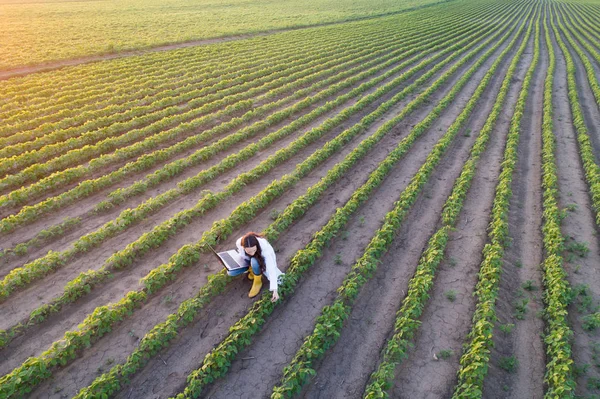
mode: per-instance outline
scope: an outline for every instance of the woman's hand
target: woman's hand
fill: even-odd
[[[279,298],[278,292],[279,291],[275,290],[274,289],[272,298],[271,301],[274,302],[275,302],[280,299]]]

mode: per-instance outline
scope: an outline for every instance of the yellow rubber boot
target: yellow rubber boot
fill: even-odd
[[[251,289],[248,296],[251,298],[255,297],[260,291],[262,287],[262,275],[254,275],[252,288]]]
[[[248,279],[252,281],[252,279],[253,281],[255,276],[252,269],[250,269],[249,268]]]

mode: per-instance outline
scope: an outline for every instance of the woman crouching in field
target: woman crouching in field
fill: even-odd
[[[250,298],[255,297],[260,292],[262,285],[262,274],[269,280],[269,288],[273,293],[272,298],[272,302],[279,300],[278,289],[278,285],[283,274],[277,266],[276,257],[274,250],[268,241],[259,234],[254,232],[249,232],[235,242],[240,254],[247,264],[247,267],[228,272],[230,276],[238,275],[248,271],[248,278],[254,282],[249,293]]]

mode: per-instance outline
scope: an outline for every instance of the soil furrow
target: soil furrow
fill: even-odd
[[[209,322],[205,325],[203,321],[201,325],[198,325],[201,323],[196,323],[192,328],[188,328],[179,340],[188,340],[197,338],[198,334],[197,328],[202,328],[205,334],[210,334],[203,329],[205,328],[211,328],[210,335],[212,342],[208,343],[202,345],[202,348],[197,347],[191,348],[186,345],[184,346],[185,348],[184,353],[180,353],[181,348],[178,344],[177,354],[163,354],[162,358],[166,360],[168,358],[173,358],[173,356],[178,359],[178,364],[181,364],[181,367],[187,367],[187,372],[196,365],[201,357],[198,356],[204,356],[198,354],[198,350],[204,350],[206,353],[219,339],[223,338],[223,333],[226,333],[226,329],[228,325],[232,324],[239,316],[239,312],[243,311],[247,304],[247,300],[235,305],[235,309],[220,310],[222,312],[218,315],[218,319],[224,316],[228,322],[221,325],[215,322]],[[184,297],[191,296],[195,290],[189,290],[190,282],[195,281],[199,281],[198,285],[201,285],[201,281],[204,281],[204,276],[197,276],[197,271],[188,270],[183,273],[185,274],[178,280],[179,285],[176,282],[175,287],[170,287],[175,292],[180,293],[184,290],[187,291],[191,291]],[[120,335],[111,335],[111,342],[113,339],[117,342],[123,342],[123,334],[127,334],[129,322],[132,322],[131,326],[138,325],[142,324],[142,320],[138,320],[137,322],[133,319],[128,321],[118,328]],[[284,248],[286,252],[295,247],[291,243],[287,244],[283,244],[284,246],[282,247],[281,240],[277,240],[279,241],[275,244],[276,248]],[[322,207],[319,207],[317,210],[315,206],[313,212],[318,212],[320,217],[327,216],[323,211]],[[204,314],[210,314],[210,308],[214,309],[213,305],[214,306],[220,306],[214,304],[217,303],[218,299],[208,306],[209,307],[206,313],[201,313]],[[181,384],[181,378],[170,388],[171,389],[177,389]],[[154,370],[155,363],[153,362],[149,365],[151,371],[154,372],[162,373],[162,370],[158,371]],[[334,160],[331,160],[329,165],[322,169],[324,173],[327,169],[333,165]],[[334,212],[336,204],[335,200],[339,201],[339,198],[334,198],[333,206],[330,212]],[[229,290],[220,297],[228,297],[232,296]],[[112,346],[108,340],[104,340],[106,343],[106,348],[110,348]],[[146,374],[145,370],[140,376],[136,377],[137,381],[138,377],[143,379]],[[247,288],[246,285],[246,289],[244,289],[240,296],[245,297]],[[167,384],[163,383],[160,384],[163,389],[167,389]],[[371,170],[366,170],[362,172],[365,176]],[[348,190],[348,183],[344,183],[346,184],[341,186]],[[340,189],[338,187],[337,191],[328,191],[330,192],[339,193]],[[213,327],[218,327],[218,331],[212,331]],[[314,222],[309,222],[309,226],[314,226]],[[144,323],[148,318],[146,315],[143,319]],[[348,191],[348,196],[352,193],[352,189]],[[295,251],[295,250],[289,253],[289,258]],[[156,364],[160,366],[165,364],[161,362]],[[284,199],[278,202],[285,204],[286,202],[280,202],[283,201],[287,201]],[[435,99],[431,102],[435,104],[437,102]],[[310,216],[307,214],[303,220]],[[237,237],[231,239],[232,243]],[[424,157],[424,155],[419,152],[420,156]],[[135,382],[131,385],[138,386]],[[267,215],[263,215],[259,217],[267,217]],[[453,84],[452,83],[448,83],[449,87]],[[136,315],[136,318],[143,316]],[[383,151],[384,155],[388,151]],[[368,169],[372,169],[374,165],[373,165]],[[439,96],[440,98],[442,94],[440,92]],[[305,231],[305,229],[300,229],[301,231]],[[181,377],[186,374],[180,374]],[[150,380],[151,380],[156,377],[151,377]],[[422,113],[421,109],[418,113]],[[314,182],[319,178],[315,178]],[[148,328],[149,329],[152,325],[149,325]],[[105,353],[99,350],[98,352]],[[241,231],[239,235],[243,234]],[[480,74],[478,78],[481,78]],[[374,129],[378,126],[376,126],[372,129]],[[426,146],[428,144],[422,144]],[[307,234],[307,240],[309,237]],[[296,250],[301,247],[297,247]],[[141,332],[140,335],[144,335]],[[68,375],[65,372],[64,375]],[[468,95],[465,97],[468,98]],[[254,227],[251,229],[255,229]],[[211,319],[215,319],[211,317]],[[237,314],[236,311],[237,308]]]
[[[489,215],[495,192],[495,185],[499,174],[508,128],[520,86],[517,82],[521,82],[525,73],[526,66],[531,60],[531,52],[526,52],[519,63],[525,66],[520,69],[508,92],[506,102],[491,135],[487,148],[468,193],[455,231],[450,234],[450,238],[446,251],[446,259],[436,273],[436,282],[431,293],[430,298],[421,318],[422,323],[415,338],[415,346],[409,356],[397,370],[392,396],[400,398],[443,398],[450,397],[455,383],[459,355],[471,322],[471,315],[476,303],[472,295],[477,279],[477,273],[481,259],[481,252],[486,240],[486,229],[489,222]],[[433,380],[422,380],[421,375],[435,376]]]
[[[240,396],[244,387],[251,386],[258,396],[265,397],[280,378],[282,366],[288,363],[302,342],[302,338],[312,331],[314,320],[323,305],[330,303],[344,275],[337,278],[338,285],[331,284],[327,297],[312,309],[306,310],[304,304],[315,290],[322,290],[323,278],[311,275],[286,308],[278,311],[274,318],[269,321],[251,348],[240,354],[227,377],[201,396],[210,398]],[[369,309],[358,310],[360,315],[364,314],[369,320],[365,322],[353,312],[348,326],[351,339],[347,342],[343,331],[340,343],[336,345],[330,357],[325,359],[325,370],[319,367],[317,381],[327,380],[328,386],[325,392],[319,392],[318,382],[307,388],[304,397],[324,397],[331,395],[338,397],[353,397],[357,394],[351,386],[356,373],[367,375],[368,354],[377,354],[377,350],[373,353],[370,341],[379,333],[373,330],[356,332],[357,323],[363,328],[369,328],[373,325],[380,326],[378,322],[371,320],[383,314],[379,308],[381,297],[393,294],[395,290],[383,289],[389,276],[377,277],[365,292],[361,293]],[[419,237],[428,236],[435,225],[439,214],[428,210],[441,208],[441,200],[437,194],[439,180],[446,191],[450,190],[458,169],[462,166],[461,162],[468,154],[468,144],[475,138],[465,138],[453,148],[445,158],[449,161],[438,168],[439,172],[431,178],[433,187],[425,188],[421,201],[413,210],[402,231],[410,231],[410,243],[399,234],[402,244],[413,248],[393,251],[408,256],[423,247]],[[388,179],[360,213],[376,220],[369,222],[379,224],[381,219],[375,216],[384,215],[393,205],[381,210],[382,204],[395,198],[406,185],[424,159],[434,142],[430,144],[420,143],[406,159],[400,162]],[[440,137],[460,111],[460,106],[444,113],[439,121],[433,125],[427,141],[434,139],[431,135]],[[477,78],[473,78],[469,85],[455,101],[462,106],[470,96],[489,63],[482,70]],[[283,342],[274,346],[293,348],[291,353],[263,356],[272,342]],[[260,381],[254,381],[253,369],[244,367],[247,357],[257,357],[253,361],[263,374]],[[293,316],[295,321],[294,334],[282,332],[276,326]],[[394,275],[389,279],[393,285],[400,277]],[[351,242],[357,241],[351,232],[347,240]],[[394,264],[405,264],[403,260],[393,259]],[[303,321],[298,320],[297,314],[303,314]],[[362,308],[363,301],[358,300],[358,307]],[[342,242],[333,245],[348,246]],[[364,249],[365,244],[361,244],[360,250]],[[356,259],[350,259],[349,266]],[[352,230],[356,235],[361,231]],[[338,350],[343,351],[343,355],[339,355]]]
[[[208,227],[207,220],[217,220],[228,215],[231,210],[250,195],[245,193],[243,199],[237,196],[226,202],[227,209],[216,211],[218,214],[214,216],[207,216],[202,218],[202,220],[187,227],[186,231],[181,234],[177,235],[177,240],[172,239],[160,249],[165,252],[158,256],[150,254],[139,260],[137,264],[143,264],[143,268],[137,267],[135,273],[136,278],[128,274],[127,280],[123,277],[119,277],[117,283],[118,289],[122,292],[127,285],[137,281],[144,273],[163,262],[184,243],[197,240],[200,235],[199,231],[203,231]],[[259,190],[277,176],[287,173],[294,168],[299,159],[301,159],[316,148],[322,145],[325,139],[321,139],[318,143],[314,144],[307,150],[303,151],[302,156],[298,155],[283,165],[278,167],[276,172],[272,172],[269,176],[260,180],[260,184],[252,185],[252,187],[256,187],[256,192],[261,191]],[[29,345],[33,344],[40,349],[52,342],[60,336],[64,330],[64,324],[60,326],[41,327],[44,329],[49,329],[55,331],[47,337],[42,334],[45,338],[43,344],[39,341],[32,343],[28,341],[23,342],[15,341],[15,345],[19,346],[14,349],[24,354],[23,347],[30,349]],[[115,295],[113,291],[108,291],[98,295],[98,298],[95,298],[93,303],[97,305],[106,303],[114,299]],[[73,327],[82,319],[85,314],[95,308],[90,304],[86,304],[86,312],[76,312],[77,317],[69,316]],[[155,220],[147,220],[140,226],[136,226],[135,231],[137,232],[144,228],[148,229],[158,222]],[[405,99],[388,114],[390,115],[397,113],[410,99]],[[118,237],[108,241],[108,245],[112,245],[113,248],[117,246],[124,246],[124,243],[118,242]],[[49,281],[64,281],[65,277],[58,277],[63,271],[56,272]],[[186,276],[188,272],[184,271],[184,276],[179,280],[186,283],[182,284],[186,287],[193,276]],[[359,120],[359,116],[356,116],[343,125],[349,126],[355,123]],[[343,151],[344,152],[333,158],[338,160],[352,149],[348,148]],[[377,122],[373,127],[376,128],[383,124],[386,120],[382,120]],[[434,103],[436,98],[441,97],[444,93],[439,93],[432,98]],[[451,79],[445,86],[451,87],[455,79]],[[374,105],[367,108],[364,113],[368,112],[376,107]],[[101,250],[95,250],[88,254],[93,255]],[[196,289],[192,288],[188,296],[191,296]],[[13,346],[12,344],[6,351],[11,351]],[[239,173],[239,169],[233,174],[236,175]],[[205,276],[201,276],[203,282]],[[141,235],[141,230],[137,235]],[[171,208],[176,205],[170,205]],[[23,356],[14,356],[20,358]],[[63,324],[66,321],[62,320]]]
[[[562,209],[568,207],[574,211],[570,211],[562,222],[561,230],[565,238],[566,253],[564,267],[571,285],[577,291],[581,291],[569,308],[569,316],[574,334],[572,349],[576,367],[583,371],[588,364],[593,366],[594,344],[599,342],[597,334],[590,334],[582,328],[582,317],[598,304],[600,299],[600,271],[597,267],[600,263],[600,248],[597,237],[598,231],[595,222],[595,218],[579,152],[579,148],[575,131],[572,122],[572,115],[569,103],[565,60],[552,32],[551,36],[556,55],[555,89],[553,98],[554,108],[553,120],[557,142],[556,160],[558,169],[559,187],[559,202]],[[587,366],[590,371],[578,375],[576,379],[577,385],[576,394],[583,396],[594,393],[587,389],[587,377],[600,377],[599,369],[592,366]],[[577,243],[589,249],[587,255],[581,257],[577,249]],[[581,97],[582,89],[577,91]],[[584,305],[591,300],[591,305]]]
[[[513,195],[509,215],[509,235],[511,243],[505,252],[497,305],[498,325],[494,333],[494,342],[488,375],[484,381],[483,398],[523,398],[540,399],[544,397],[543,381],[545,369],[544,359],[546,354],[542,338],[544,324],[540,314],[544,307],[541,294],[542,281],[540,267],[542,260],[543,245],[541,231],[542,224],[541,163],[541,132],[544,80],[548,62],[544,46],[542,46],[540,62],[535,72],[521,127],[518,161],[512,185]],[[512,359],[516,360],[517,367],[510,368]]]
[[[21,314],[11,318],[13,323],[26,315],[25,311],[32,311],[40,302],[29,299],[31,291],[42,297],[41,301],[45,301],[61,292],[63,286],[58,282],[71,280],[82,271],[89,269],[96,269],[114,252],[123,248],[130,242],[135,240],[145,232],[150,230],[157,224],[171,217],[176,213],[194,205],[198,199],[198,193],[192,193],[166,207],[156,214],[116,237],[108,240],[99,247],[85,254],[53,274],[24,290],[14,294],[14,298],[10,298],[4,303],[20,303]],[[252,160],[245,162],[239,167],[226,173],[217,180],[212,182],[204,188],[219,191],[242,171],[249,170],[272,153],[288,144],[301,134],[324,121],[330,114],[316,121],[296,135],[287,138],[268,151],[264,151]],[[344,127],[351,125],[358,121],[361,116],[367,113],[394,94],[390,93],[382,98],[382,100],[369,107],[320,140],[302,153],[295,156],[285,164],[292,168],[305,156],[342,131]],[[204,216],[201,220],[212,220],[210,215],[218,213],[214,216],[217,220],[229,214],[232,209],[220,211],[217,208]],[[389,113],[395,112],[403,107],[412,98],[406,98]],[[152,267],[136,272],[136,279],[143,276]],[[93,225],[97,227],[111,219],[105,216],[103,222],[97,222]],[[3,323],[9,323],[7,310],[4,321],[0,328],[5,328]],[[263,179],[265,186],[273,179],[268,177]],[[149,194],[158,194],[161,189],[159,188]],[[24,301],[30,304],[26,307]],[[77,232],[70,235],[77,236]],[[136,205],[126,204],[132,207]],[[195,174],[200,170],[195,170]]]

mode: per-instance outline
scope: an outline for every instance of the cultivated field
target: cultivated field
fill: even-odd
[[[0,0],[0,69],[13,68],[61,59],[152,47],[161,44],[169,44],[281,29],[286,29],[372,17],[401,12],[409,9],[422,7],[445,0],[219,0],[26,0]]]
[[[533,0],[456,0],[390,15],[79,65],[0,81],[0,398],[395,398],[599,398],[600,389],[600,3]],[[279,267],[286,273],[276,304],[266,288],[258,298],[248,299],[250,283],[245,277],[227,277],[207,245],[227,250],[248,230],[261,231],[276,249]]]

